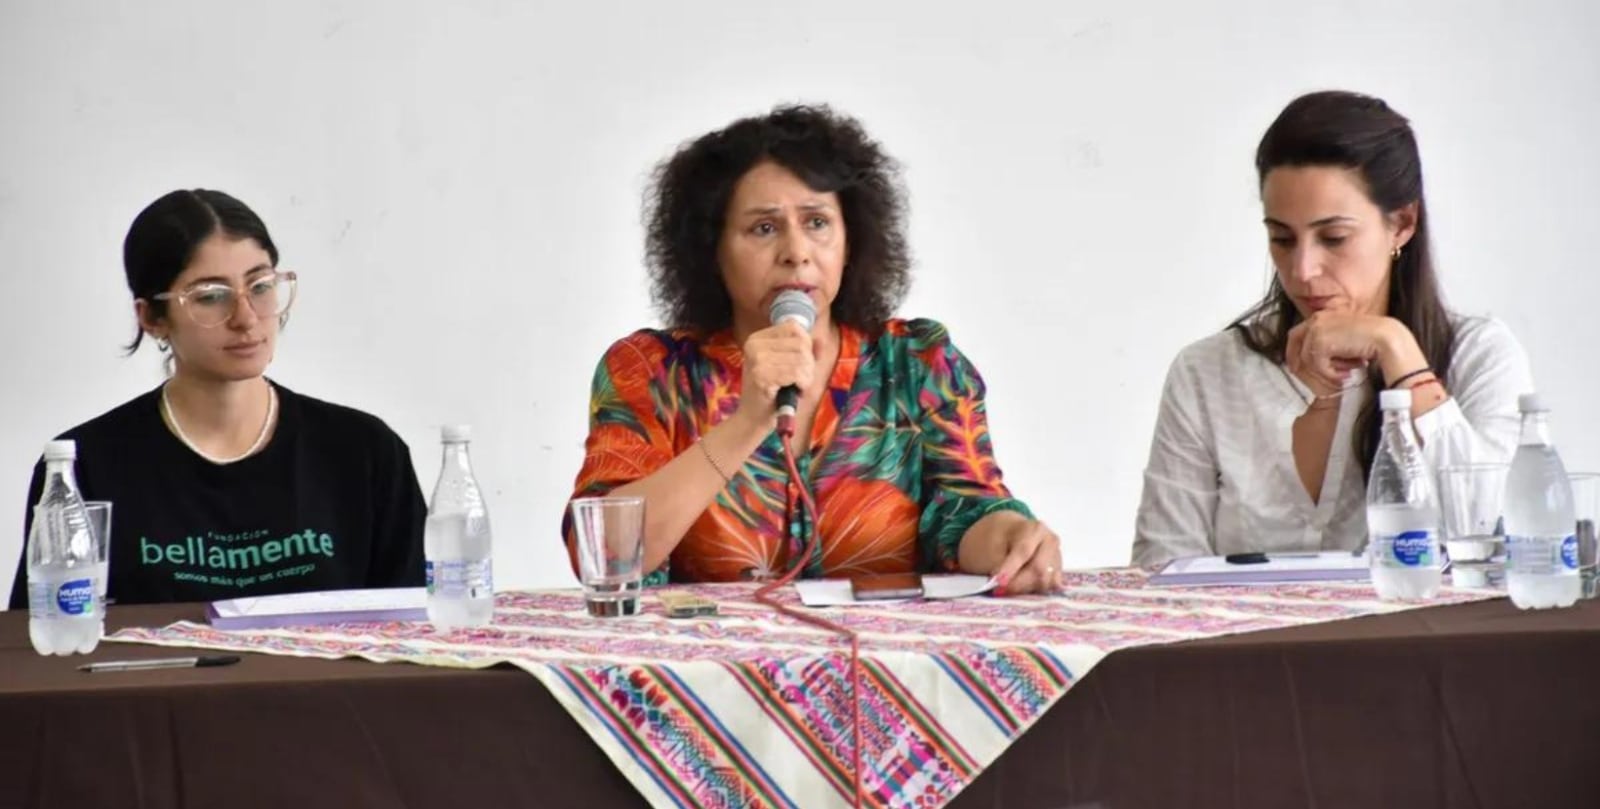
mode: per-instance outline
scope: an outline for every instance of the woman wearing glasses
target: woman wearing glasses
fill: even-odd
[[[113,501],[108,598],[123,603],[195,601],[313,590],[420,585],[423,577],[422,533],[426,507],[404,442],[376,417],[296,393],[264,377],[295,296],[296,275],[278,269],[278,251],[260,218],[241,202],[217,190],[172,191],[137,215],[124,242],[125,271],[140,326],[129,353],[149,337],[167,354],[170,377],[164,384],[62,435],[78,442],[77,478],[86,499]],[[26,575],[20,563],[9,605],[26,607]],[[42,466],[36,467],[28,502],[29,521],[42,484]]]

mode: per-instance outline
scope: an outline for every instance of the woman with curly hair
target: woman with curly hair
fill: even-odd
[[[1001,593],[1043,592],[1059,586],[1060,540],[1006,489],[991,451],[981,378],[938,322],[891,317],[909,282],[909,263],[897,166],[856,122],[824,107],[794,106],[739,121],[685,145],[658,168],[648,199],[647,250],[655,298],[670,328],[638,331],[610,346],[595,373],[585,462],[576,479],[575,496],[638,495],[647,500],[644,563],[648,582],[764,580],[800,564],[807,577],[956,570],[998,577]],[[794,453],[802,481],[790,481],[776,424],[778,391],[798,387]],[[769,306],[786,289],[809,295],[817,311],[814,327],[769,322]],[[801,484],[810,487],[818,514],[802,507]],[[820,537],[810,558],[796,559],[815,534]]]

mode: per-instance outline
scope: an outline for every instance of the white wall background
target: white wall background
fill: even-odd
[[[784,100],[825,101],[859,117],[905,166],[917,276],[903,313],[941,318],[987,377],[997,453],[1015,489],[1066,537],[1069,564],[1124,562],[1161,381],[1179,347],[1221,327],[1261,293],[1269,271],[1250,161],[1257,138],[1283,104],[1302,91],[1338,86],[1379,94],[1413,119],[1421,140],[1444,282],[1455,308],[1503,317],[1523,340],[1549,399],[1569,467],[1600,469],[1594,310],[1600,283],[1593,256],[1600,188],[1600,4],[1582,0],[1301,3],[1071,2],[544,3],[509,0],[415,3],[381,0],[261,3],[6,0],[0,10],[0,372],[0,585],[18,554],[27,478],[44,440],[157,384],[156,353],[118,356],[134,325],[120,266],[120,242],[133,215],[157,195],[178,187],[222,188],[251,204],[268,223],[303,293],[271,374],[297,390],[378,413],[409,442],[425,491],[438,471],[436,426],[449,420],[475,423],[477,473],[492,495],[499,584],[518,587],[570,582],[556,534],[561,509],[580,461],[590,373],[608,342],[654,320],[641,261],[640,195],[650,168],[679,142]]]

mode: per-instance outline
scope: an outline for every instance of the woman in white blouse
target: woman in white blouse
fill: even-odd
[[[1396,386],[1413,390],[1412,420],[1432,464],[1509,460],[1518,438],[1517,395],[1533,390],[1525,353],[1507,328],[1495,320],[1460,316],[1446,309],[1432,263],[1421,167],[1414,134],[1407,120],[1378,99],[1345,92],[1319,92],[1292,101],[1268,129],[1257,150],[1256,164],[1275,275],[1266,296],[1228,329],[1184,348],[1169,369],[1145,475],[1133,554],[1135,564],[1152,565],[1177,557],[1241,552],[1358,549],[1366,543],[1365,482],[1378,440],[1377,389]]]

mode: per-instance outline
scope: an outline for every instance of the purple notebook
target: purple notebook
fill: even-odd
[[[366,622],[427,621],[425,587],[328,591],[233,599],[213,602],[207,606],[207,620],[215,628],[228,630],[276,628],[298,626]]]
[[[1150,586],[1194,586],[1312,582],[1364,581],[1369,579],[1369,567],[1365,556],[1345,551],[1267,554],[1268,562],[1248,564],[1231,563],[1221,556],[1195,557],[1173,560],[1148,580]]]

